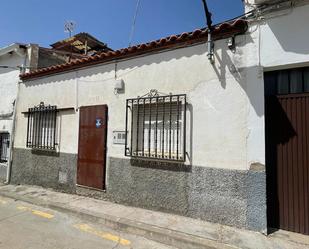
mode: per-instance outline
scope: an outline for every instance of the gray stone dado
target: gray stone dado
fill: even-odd
[[[11,179],[11,183],[16,184],[23,184],[36,185],[64,191],[71,193],[75,193],[76,187],[77,155],[75,154],[59,153],[43,151],[35,151],[27,149],[17,149],[15,148],[13,152],[13,159]]]
[[[0,164],[0,182],[4,182],[6,180],[7,170],[7,166],[3,164]]]
[[[247,171],[220,169],[192,166],[180,164],[115,158],[110,158],[107,180],[107,191],[103,199],[109,199],[116,202],[151,209],[174,213],[190,217],[262,232],[266,232],[266,181],[265,170],[258,170],[254,169]],[[76,192],[77,155],[61,153],[59,154],[35,151],[24,149],[14,149],[11,182],[15,184],[21,184],[38,185],[72,193]]]
[[[191,166],[179,164],[153,162],[114,158],[110,158],[107,192],[112,199],[117,202],[135,206],[179,214],[212,222],[219,223],[262,232],[266,232],[266,180],[265,171],[255,171],[251,170],[247,171],[220,169]]]

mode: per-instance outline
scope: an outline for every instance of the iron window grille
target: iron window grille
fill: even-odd
[[[156,90],[152,90],[147,97],[140,97],[126,100],[126,126],[125,149],[125,155],[133,158],[156,159],[183,162],[185,161],[186,149],[186,94],[160,96]]]
[[[52,105],[45,106],[42,101],[39,106],[34,107],[28,109],[28,114],[27,137],[27,141],[26,146],[29,148],[48,150],[56,150],[56,146],[58,145],[56,141],[56,135],[57,113],[57,106],[50,106]]]
[[[10,143],[10,136],[8,132],[1,132],[0,135],[0,163],[6,163],[8,162],[8,158],[9,152],[8,154]]]

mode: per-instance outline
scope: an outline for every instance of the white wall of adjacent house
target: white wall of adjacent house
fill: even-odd
[[[10,68],[6,69],[4,68],[0,68],[0,91],[1,95],[0,102],[0,131],[10,131],[12,126],[11,122],[13,114],[13,104],[16,98],[19,78],[19,70]],[[21,60],[22,60],[19,56],[14,53],[8,54],[0,57],[0,65],[10,66],[14,67],[21,64]]]
[[[260,5],[269,4],[277,2],[283,2],[287,0],[243,0],[244,5],[245,9],[246,13],[247,12],[255,8]]]
[[[184,48],[172,50],[117,62],[116,68],[114,62],[80,70],[27,81],[21,84],[17,112],[17,127],[15,141],[15,147],[26,148],[27,124],[27,116],[21,113],[43,101],[47,104],[56,105],[60,108],[107,104],[109,109],[107,151],[107,157],[124,158],[124,145],[113,144],[113,130],[125,130],[125,111],[126,99],[144,95],[152,89],[157,89],[160,93],[187,94],[188,109],[187,114],[187,154],[186,163],[194,165],[209,167],[246,170],[252,161],[264,164],[263,107],[263,97],[256,95],[256,89],[260,91],[261,86],[253,86],[257,81],[250,78],[256,78],[258,73],[256,62],[253,58],[248,60],[246,54],[250,54],[256,59],[257,52],[249,34],[236,37],[236,51],[232,52],[228,47],[226,39],[215,42],[215,62],[213,66],[207,59],[207,47],[205,43]],[[78,154],[78,132],[79,118],[78,113],[64,112],[60,116],[61,121],[59,134],[60,152]],[[125,82],[125,92],[120,94],[114,94],[115,76]]]
[[[20,69],[4,68],[0,68],[0,133],[2,144],[0,154],[1,152],[0,165],[0,178],[4,178],[6,174],[6,168],[10,155],[10,144],[7,140],[7,133],[9,133],[9,142],[11,138],[13,124],[13,120],[14,102],[16,101]],[[24,59],[15,53],[14,52],[0,56],[0,65],[3,66],[15,67],[24,63]]]
[[[264,85],[263,72],[268,71],[309,66],[309,49],[307,42],[309,37],[306,26],[309,19],[309,1],[299,1],[292,8],[284,8],[278,11],[273,11],[259,17],[259,20],[251,22],[249,30],[251,34],[248,43],[255,44],[250,51],[247,50],[244,55],[247,57],[247,82],[248,92],[254,92],[255,94],[251,100],[256,104],[250,105],[248,124],[250,130],[255,132],[251,133],[248,139],[248,158],[252,163],[256,161],[264,155],[265,145],[261,138],[265,136],[264,131],[264,121],[261,122],[264,116]],[[257,104],[260,107],[254,110],[251,108]],[[257,68],[250,73],[252,66]],[[256,115],[256,110],[263,115]]]
[[[309,1],[299,1],[299,4],[294,7],[267,15],[267,21],[259,23],[260,27],[261,52],[260,54],[262,66],[267,70],[290,68],[309,65],[309,48],[308,43],[309,35],[307,25],[309,18]]]

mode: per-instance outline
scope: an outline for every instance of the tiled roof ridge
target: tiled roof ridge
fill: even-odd
[[[177,35],[173,35],[146,43],[141,44],[113,51],[103,52],[86,58],[76,59],[66,63],[48,67],[39,69],[38,70],[19,75],[22,80],[39,77],[51,74],[56,73],[67,71],[85,66],[102,63],[108,61],[128,56],[132,56],[156,50],[169,48],[173,47],[177,44],[180,44],[188,42],[194,43],[206,38],[208,34],[208,29],[197,29],[191,32],[185,32],[181,34]],[[228,35],[233,35],[242,33],[246,32],[247,28],[247,21],[243,19],[239,19],[229,22],[225,22],[215,26],[212,32],[214,37],[218,39],[225,37]]]

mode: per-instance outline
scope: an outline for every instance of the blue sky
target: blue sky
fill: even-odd
[[[65,38],[69,35],[63,32],[63,28],[65,20],[74,20],[77,24],[75,33],[82,32],[88,32],[109,45],[111,48],[115,49],[128,46],[132,22],[133,17],[136,5],[136,0],[90,0],[86,1],[74,0],[55,0],[51,1],[33,0],[21,1],[23,0],[17,0],[13,1],[1,1],[0,30],[0,48],[14,42],[36,43],[47,47],[54,42]],[[133,44],[141,43],[167,36],[193,30],[197,28],[205,26],[205,19],[202,2],[201,0],[141,0],[139,14],[137,18]],[[214,24],[243,14],[242,0],[207,0],[210,9],[213,14]]]

